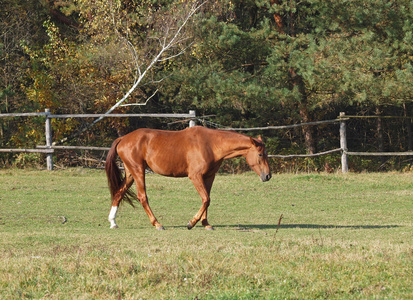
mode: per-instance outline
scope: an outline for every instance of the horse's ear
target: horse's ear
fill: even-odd
[[[261,141],[262,141],[262,138],[260,134],[257,139]]]
[[[260,145],[254,138],[250,137],[251,143],[256,147],[258,147]]]

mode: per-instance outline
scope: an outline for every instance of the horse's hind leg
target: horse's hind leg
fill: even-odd
[[[133,175],[135,180],[137,191],[137,195],[138,199],[142,205],[146,213],[147,214],[152,225],[156,227],[157,230],[164,230],[164,227],[158,222],[151,209],[149,205],[149,204],[146,192],[145,181],[145,168],[140,168],[137,170],[133,170]]]
[[[111,208],[108,219],[111,224],[110,228],[113,229],[118,228],[118,227],[115,221],[117,212],[119,205],[120,201],[122,200],[126,193],[133,183],[134,180],[130,172],[125,168],[125,177],[122,186],[116,194],[112,199],[112,203]]]

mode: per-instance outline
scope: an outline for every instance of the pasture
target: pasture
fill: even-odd
[[[209,220],[216,230],[207,232],[200,224],[190,231],[185,226],[202,204],[198,195],[188,178],[167,178],[151,174],[147,176],[148,197],[153,211],[166,230],[156,231],[139,205],[134,209],[125,203],[119,210],[117,220],[120,230],[110,230],[107,219],[110,206],[110,198],[103,170],[70,169],[50,172],[35,170],[0,170],[0,299],[28,298],[75,299],[301,299],[340,299],[344,298],[363,299],[370,298],[413,299],[413,173],[335,174],[274,174],[270,182],[262,183],[257,175],[251,173],[240,175],[218,175],[213,186],[209,211]]]

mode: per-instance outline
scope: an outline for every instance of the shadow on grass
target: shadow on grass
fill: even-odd
[[[272,225],[264,224],[258,224],[246,225],[241,224],[237,225],[214,225],[214,227],[232,228],[236,230],[240,230],[263,229],[298,229],[338,229],[342,228],[349,229],[377,229],[392,228],[403,227],[398,225],[330,225],[308,224],[282,224],[278,226],[277,224]]]

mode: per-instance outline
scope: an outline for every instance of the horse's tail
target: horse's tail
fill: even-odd
[[[121,139],[120,137],[113,142],[106,159],[105,169],[108,181],[108,183],[110,191],[112,198],[113,198],[120,189],[121,185],[123,181],[123,177],[121,171],[117,165],[116,163],[117,151],[117,147],[118,143],[122,140]]]
[[[108,181],[109,188],[111,195],[112,199],[114,199],[116,195],[120,190],[124,183],[125,179],[116,163],[116,159],[118,155],[117,152],[117,146],[122,138],[118,138],[113,142],[106,159],[105,169]],[[136,197],[132,191],[128,190],[123,196],[120,201],[125,200],[134,207],[132,200],[135,196]]]

